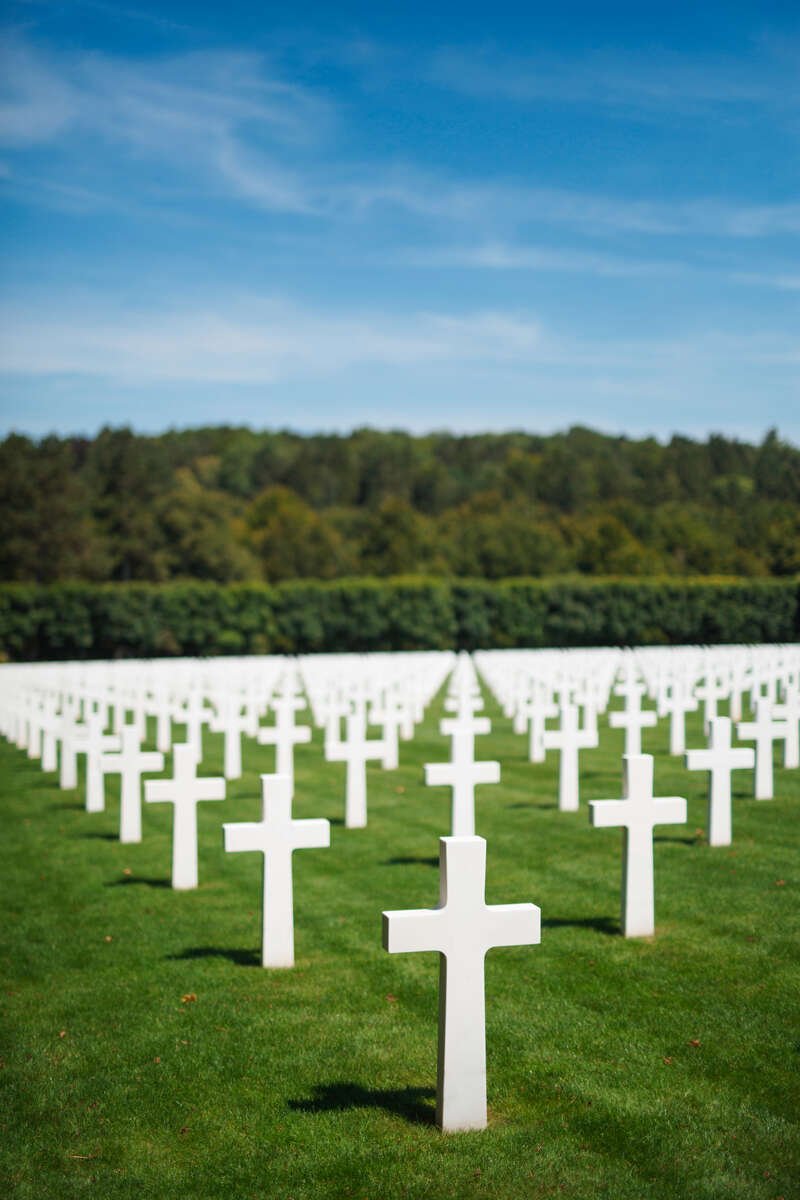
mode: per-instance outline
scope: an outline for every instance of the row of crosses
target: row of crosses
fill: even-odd
[[[540,943],[540,909],[533,904],[487,905],[485,899],[486,841],[475,835],[474,787],[500,781],[500,763],[475,761],[474,737],[489,733],[489,719],[476,715],[481,703],[465,682],[440,730],[452,739],[451,762],[425,765],[426,783],[452,789],[452,836],[440,838],[440,896],[437,908],[383,913],[383,946],[390,953],[436,951],[440,956],[440,983],[437,1123],[445,1131],[482,1129],[486,1124],[486,1081],[484,956],[494,947]],[[298,849],[330,847],[330,822],[323,819],[298,820],[292,816],[294,744],[310,740],[310,732],[294,725],[294,713],[303,702],[289,693],[278,698],[275,727],[264,730],[258,740],[276,743],[278,773],[262,776],[262,819],[223,825],[225,851],[261,853],[264,862],[262,965],[286,969],[294,965],[292,855]],[[686,799],[653,795],[653,757],[636,752],[623,755],[623,798],[590,802],[590,821],[595,827],[624,829],[621,931],[626,938],[654,934],[653,830],[656,825],[686,822]],[[164,753],[141,751],[138,726],[124,724],[118,734],[105,735],[100,717],[88,720],[81,743],[62,759],[62,769],[71,779],[75,752],[87,752],[87,809],[103,808],[102,773],[115,770],[121,774],[120,841],[141,840],[141,775],[163,769]],[[225,798],[225,779],[198,777],[198,739],[174,747],[173,779],[145,782],[146,802],[170,802],[174,809],[172,883],[178,889],[197,887],[197,803]],[[710,845],[730,844],[731,770],[754,766],[754,750],[731,747],[731,719],[712,716],[709,748],[686,753],[687,768],[709,771]],[[347,827],[366,825],[365,762],[387,754],[384,742],[367,742],[365,705],[357,703],[346,716],[348,735],[344,743],[329,729],[327,757],[348,762]],[[537,736],[537,748],[558,748],[569,761],[561,776],[559,808],[577,810],[577,751],[597,743],[596,724],[589,720],[581,729],[576,704],[562,704],[560,729]],[[635,746],[644,721],[638,686],[631,680],[627,686],[626,739]],[[769,722],[766,705],[740,733],[757,741]],[[771,795],[771,779],[757,781],[757,791]],[[396,745],[387,752],[394,760]]]

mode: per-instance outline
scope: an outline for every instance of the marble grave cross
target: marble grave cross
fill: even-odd
[[[559,797],[558,806],[560,811],[577,811],[579,807],[579,750],[583,748],[592,748],[598,746],[598,738],[596,730],[591,728],[579,729],[578,710],[576,705],[567,701],[561,707],[560,729],[556,730],[545,730],[543,737],[544,749],[558,749],[560,753],[559,776]]]
[[[474,761],[474,739],[476,735],[488,734],[490,730],[489,718],[473,716],[463,711],[457,717],[443,719],[440,723],[440,733],[451,737],[451,762],[424,764],[426,786],[449,786],[452,790],[451,813],[451,833],[453,837],[469,837],[475,834],[475,786],[482,784],[495,784],[500,782],[501,769],[498,761]]]
[[[294,745],[309,743],[313,734],[310,727],[296,725],[294,718],[297,711],[306,707],[305,701],[288,690],[275,698],[272,703],[275,713],[275,725],[263,726],[257,730],[257,741],[263,745],[272,744],[276,745],[276,774],[289,777],[293,793],[294,787]]]
[[[756,700],[755,721],[741,722],[737,725],[737,735],[742,740],[755,742],[755,763],[754,796],[756,800],[765,800],[772,799],[774,794],[773,769],[773,741],[785,738],[787,733],[787,724],[774,719],[770,701],[763,697]]]
[[[226,784],[224,778],[197,778],[197,749],[190,743],[176,744],[173,749],[173,778],[169,780],[149,780],[145,782],[145,801],[150,803],[159,802],[172,802],[174,812],[172,850],[172,887],[177,890],[195,889],[198,885],[197,802],[225,799]]]
[[[87,718],[85,737],[85,745],[79,745],[75,753],[85,750],[86,759],[85,806],[86,811],[94,813],[104,811],[105,803],[103,757],[106,753],[120,750],[121,740],[119,734],[105,734],[104,729],[105,718],[103,714],[90,712]]]
[[[796,686],[786,688],[783,701],[773,706],[773,716],[780,718],[786,722],[786,728],[783,764],[785,768],[794,769],[800,767],[800,689]]]
[[[726,846],[731,844],[732,836],[731,791],[731,772],[736,769],[753,768],[755,761],[755,751],[750,748],[733,748],[731,744],[731,718],[722,715],[710,719],[710,737],[708,749],[689,750],[684,758],[688,770],[707,770],[709,774],[709,846]]]
[[[254,730],[251,714],[244,708],[244,699],[238,691],[225,690],[214,701],[215,714],[210,721],[210,730],[223,734],[223,775],[226,780],[235,780],[242,777],[242,762],[241,739],[243,734],[252,734]]]
[[[653,830],[655,825],[685,823],[687,818],[687,801],[680,797],[653,797],[653,755],[623,755],[623,799],[590,801],[590,821],[593,826],[606,828],[620,826],[624,827],[621,931],[625,937],[651,936],[654,932],[654,889]]]
[[[294,937],[292,855],[295,850],[305,848],[325,848],[330,846],[330,822],[326,819],[292,819],[292,782],[286,775],[261,775],[263,816],[260,822],[242,822],[223,825],[224,847],[227,852],[259,851],[264,857],[262,934],[262,966],[267,967],[288,968],[294,966]]]
[[[330,744],[326,751],[328,761],[346,761],[346,798],[345,827],[350,828],[364,828],[367,823],[367,804],[366,765],[368,760],[383,760],[385,746],[381,740],[367,740],[367,734],[365,705],[360,700],[346,716],[346,737],[344,741]]]
[[[641,755],[641,728],[655,726],[657,722],[657,713],[653,710],[645,710],[641,708],[641,700],[644,689],[632,688],[626,692],[626,705],[624,709],[614,711],[609,714],[609,725],[613,728],[623,728],[625,733],[625,744],[624,755],[629,756]]]
[[[438,1071],[436,1120],[442,1131],[483,1130],[487,1124],[484,959],[491,947],[538,944],[540,940],[540,909],[532,904],[486,905],[485,897],[486,841],[479,837],[445,837],[440,839],[440,900],[437,909],[383,912],[383,947],[390,953],[436,951],[440,953]]]
[[[116,753],[103,753],[100,758],[100,768],[104,775],[110,773],[119,773],[121,777],[120,808],[120,843],[141,843],[141,786],[142,776],[145,772],[156,773],[164,769],[164,755],[158,751],[141,751],[139,730],[135,724],[124,724],[121,733],[121,749]]]
[[[686,681],[679,677],[675,677],[671,681],[666,692],[660,700],[658,711],[662,715],[670,715],[670,754],[675,756],[682,755],[685,751],[685,718],[687,713],[697,710],[698,702],[693,695]]]

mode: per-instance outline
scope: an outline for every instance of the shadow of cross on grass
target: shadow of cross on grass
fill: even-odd
[[[174,961],[193,960],[216,957],[226,959],[239,966],[258,967],[262,966],[260,954],[256,951],[246,949],[203,946],[201,947],[191,947],[180,953],[171,954],[166,956],[166,961]]]
[[[422,865],[439,868],[440,863],[439,856],[422,856],[406,855],[404,856],[396,856],[386,860],[380,865]]]
[[[541,924],[543,928],[553,928],[570,927],[591,929],[607,935],[619,935],[621,931],[619,920],[605,916],[597,917],[573,918],[541,918]]]
[[[431,1087],[408,1087],[400,1089],[379,1089],[367,1088],[357,1083],[340,1081],[332,1083],[315,1085],[313,1098],[288,1101],[288,1107],[294,1111],[316,1113],[361,1108],[380,1108],[399,1116],[412,1123],[433,1125],[435,1118],[435,1089]]]
[[[126,875],[121,878],[109,881],[103,885],[107,887],[122,887],[136,885],[141,885],[153,888],[171,888],[171,882],[169,879],[130,875]]]

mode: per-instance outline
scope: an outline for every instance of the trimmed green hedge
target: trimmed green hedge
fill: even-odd
[[[0,656],[17,661],[126,657],[419,649],[800,641],[800,585],[796,579],[585,579],[481,581],[396,578],[258,585],[178,584],[122,584],[0,585]]]

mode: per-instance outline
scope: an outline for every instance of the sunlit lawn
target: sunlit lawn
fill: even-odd
[[[296,815],[332,819],[332,848],[295,854],[295,970],[270,972],[260,968],[260,856],[223,853],[220,823],[259,815],[258,772],[273,770],[273,750],[247,744],[245,778],[230,786],[227,802],[200,804],[200,889],[190,894],[169,889],[171,806],[145,806],[143,844],[119,845],[117,793],[111,785],[105,814],[86,815],[81,792],[64,792],[19,750],[0,744],[3,997],[2,1191],[21,1197],[370,1197],[641,1197],[774,1199],[800,1196],[800,772],[776,771],[777,800],[755,803],[750,771],[735,775],[734,847],[712,850],[704,843],[706,779],[666,756],[667,724],[644,734],[644,750],[656,752],[656,792],[689,797],[689,823],[656,830],[656,939],[627,942],[618,935],[621,832],[589,829],[586,799],[619,796],[622,734],[603,727],[600,750],[582,753],[582,811],[567,815],[555,810],[557,755],[537,767],[526,762],[526,744],[490,704],[495,733],[477,742],[481,756],[502,761],[502,784],[478,789],[478,831],[488,839],[488,901],[534,901],[542,910],[542,944],[490,952],[486,974],[490,1128],[482,1134],[442,1135],[432,1123],[436,1064],[438,962],[435,954],[388,955],[381,949],[381,909],[434,906],[438,895],[438,835],[448,832],[449,792],[423,786],[421,763],[446,757],[448,742],[437,733],[438,703],[412,743],[402,743],[400,771],[369,770],[369,828],[350,832],[342,825],[344,767],[323,763],[320,733],[297,753]],[[221,739],[207,734],[204,773],[220,773]],[[689,745],[703,745],[696,716],[690,726]]]

